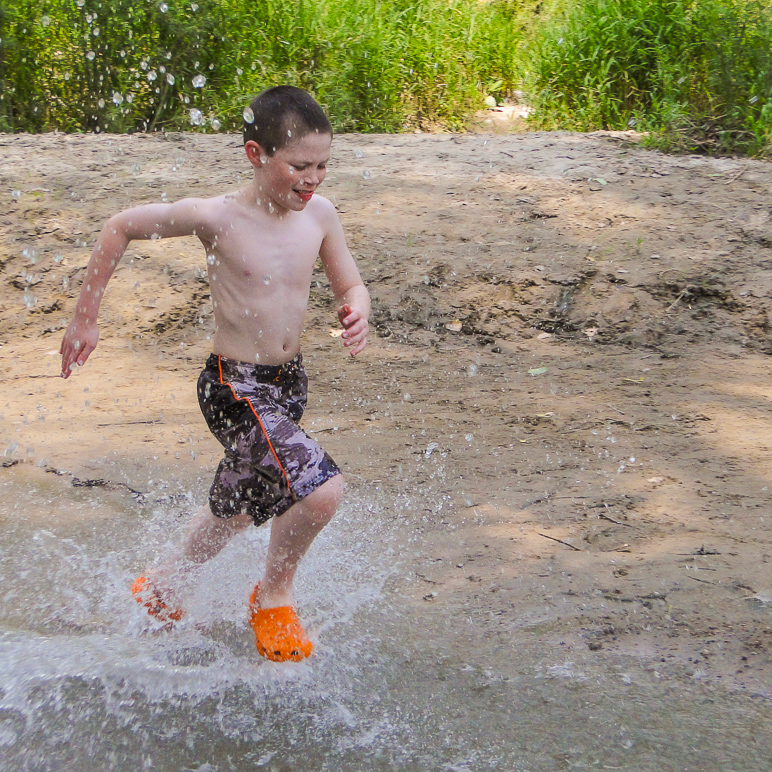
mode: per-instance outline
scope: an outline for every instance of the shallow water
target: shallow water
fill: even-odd
[[[247,595],[260,572],[268,529],[253,529],[227,549],[197,577],[187,602],[188,618],[172,632],[157,632],[127,592],[136,573],[163,556],[193,497],[178,496],[140,504],[127,491],[71,487],[66,480],[21,467],[1,470],[0,651],[0,768],[4,770],[268,770],[272,772],[388,770],[548,770],[573,769],[678,770],[759,770],[772,768],[768,701],[698,683],[686,685],[634,666],[620,668],[576,652],[540,650],[523,630],[519,639],[502,640],[438,603],[417,606],[398,595],[399,580],[419,546],[408,500],[397,502],[376,490],[354,492],[338,517],[316,542],[298,580],[301,611],[317,644],[314,656],[303,664],[274,664],[258,658],[245,617]]]

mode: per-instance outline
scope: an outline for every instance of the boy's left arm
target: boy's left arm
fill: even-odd
[[[355,356],[365,348],[369,329],[370,299],[369,294],[362,280],[355,262],[346,244],[344,233],[336,212],[331,203],[327,202],[329,207],[326,219],[326,234],[320,249],[320,258],[338,304],[337,316],[344,329],[342,337],[345,346],[350,349],[351,356]]]

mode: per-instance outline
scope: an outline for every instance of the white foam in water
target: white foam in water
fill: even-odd
[[[157,539],[171,527],[181,528],[176,514],[159,507],[141,529],[130,527],[117,535],[123,549],[100,554],[89,544],[42,529],[26,534],[22,528],[13,529],[14,558],[6,555],[0,577],[5,612],[0,637],[0,744],[19,753],[17,763],[36,758],[29,748],[54,744],[64,753],[69,732],[59,730],[61,724],[89,733],[104,721],[142,734],[149,717],[162,711],[166,728],[186,747],[185,733],[193,731],[199,741],[214,738],[259,742],[255,719],[259,713],[265,730],[265,713],[276,713],[268,722],[279,739],[288,715],[299,709],[305,717],[307,742],[324,726],[339,726],[354,732],[356,745],[366,741],[357,717],[351,694],[360,654],[370,649],[354,622],[359,613],[383,601],[383,584],[396,569],[392,555],[382,549],[385,538],[381,507],[354,502],[346,507],[315,542],[298,574],[297,595],[301,611],[316,646],[313,658],[300,664],[275,664],[258,657],[246,618],[246,598],[261,572],[269,533],[267,528],[249,530],[201,570],[185,603],[189,614],[172,632],[160,632],[129,594],[133,566],[160,560],[172,545]],[[138,760],[131,752],[113,768],[129,768]],[[212,704],[216,720],[195,725],[201,708],[211,718]],[[150,745],[160,737],[155,728],[143,738]],[[87,757],[78,761],[88,769]]]

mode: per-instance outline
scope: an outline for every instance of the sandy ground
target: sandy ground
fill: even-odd
[[[768,696],[772,693],[772,465],[772,165],[760,161],[668,156],[638,148],[632,135],[484,134],[338,137],[324,191],[336,204],[374,301],[372,345],[354,362],[345,357],[334,332],[333,302],[321,272],[313,289],[304,351],[313,387],[305,424],[348,471],[352,495],[371,488],[409,505],[416,552],[394,586],[418,612],[428,603],[471,620],[488,639],[556,646],[613,663],[626,656],[677,681],[696,680]],[[194,239],[132,243],[102,304],[102,344],[85,368],[65,383],[59,377],[58,347],[96,234],[110,213],[133,204],[212,194],[234,187],[248,170],[236,137],[171,134],[163,136],[0,136],[0,355],[4,396],[0,401],[0,472],[58,484],[129,488],[145,496],[204,494],[220,452],[198,412],[193,385],[209,347],[212,317],[202,250]],[[32,527],[43,527],[61,515],[33,502],[28,513]]]

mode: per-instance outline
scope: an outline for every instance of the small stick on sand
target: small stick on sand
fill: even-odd
[[[577,551],[581,551],[581,549],[567,542],[554,537],[549,536],[545,534],[538,532],[538,535],[562,544],[572,549]]]

